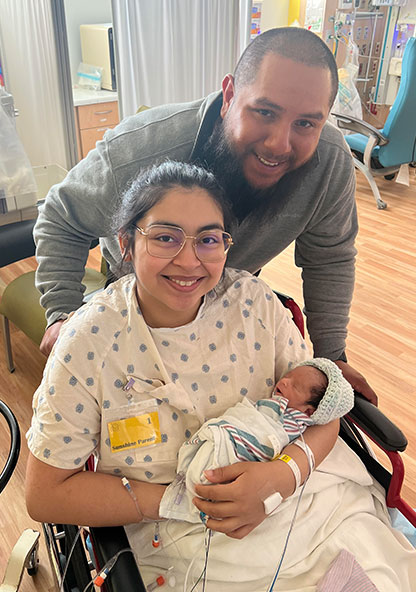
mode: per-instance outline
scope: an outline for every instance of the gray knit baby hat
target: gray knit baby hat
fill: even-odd
[[[316,410],[310,417],[314,424],[325,424],[332,420],[341,417],[350,411],[354,404],[354,392],[352,387],[349,383],[343,376],[341,371],[335,363],[328,359],[324,358],[313,358],[300,363],[295,367],[304,366],[312,366],[320,370],[327,376],[328,384],[326,391]]]

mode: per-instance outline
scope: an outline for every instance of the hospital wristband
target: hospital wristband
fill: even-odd
[[[308,463],[311,470],[314,470],[315,466],[315,460],[314,453],[306,442],[299,439],[297,439],[291,443],[294,444],[301,448],[305,454],[308,460]]]
[[[279,460],[283,461],[284,462],[289,466],[293,473],[295,480],[295,490],[300,486],[301,482],[301,473],[299,468],[296,462],[289,455],[285,454],[280,454],[278,455],[272,459],[272,461]]]

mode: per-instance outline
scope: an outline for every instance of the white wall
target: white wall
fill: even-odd
[[[288,22],[289,0],[263,0],[262,3],[261,32],[277,27],[287,26]]]
[[[76,79],[76,74],[78,66],[81,61],[81,49],[79,29],[81,24],[95,24],[108,23],[112,22],[111,0],[64,0],[65,14],[67,29],[69,55],[71,67],[72,82],[75,83]]]

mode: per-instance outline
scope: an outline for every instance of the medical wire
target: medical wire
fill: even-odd
[[[108,574],[113,568],[117,561],[120,555],[126,552],[131,552],[134,556],[137,562],[136,554],[131,547],[127,547],[120,550],[108,560],[105,564],[102,569],[100,569],[95,577],[91,579],[91,581],[84,587],[83,592],[86,592],[90,586],[95,584],[97,578],[101,577],[102,579],[101,583],[97,586],[101,587]]]
[[[308,461],[308,473],[305,479],[298,497],[297,503],[295,509],[288,531],[283,548],[283,550],[276,570],[270,585],[267,589],[267,592],[273,592],[274,586],[278,577],[287,549],[290,537],[296,518],[301,499],[307,482],[312,472],[313,468],[313,462],[309,451],[307,447],[302,433],[300,433],[300,437],[305,446],[304,450]]]
[[[205,589],[207,577],[207,568],[209,552],[211,539],[213,533],[211,529],[207,529],[204,540],[205,552],[205,557],[203,569],[199,577],[192,588],[191,588],[190,592],[193,592],[202,578],[203,580],[203,587],[202,592],[205,592]]]
[[[207,567],[209,552],[211,540],[213,533],[211,529],[206,529],[204,540],[205,553],[205,557],[203,569],[200,575],[195,583],[189,592],[193,592],[203,577],[203,592],[204,592],[205,588],[206,581]],[[188,567],[185,577],[183,591],[187,592],[188,579],[192,568],[198,556],[196,553]]]
[[[178,554],[180,559],[186,568],[187,567],[187,563],[184,558],[176,542],[171,534],[170,535],[169,529],[169,525],[174,522],[176,522],[175,520],[171,519],[169,519],[166,524],[165,531],[165,532],[173,544]]]
[[[59,592],[63,592],[63,588],[65,580],[66,575],[69,567],[70,560],[74,551],[74,550],[82,529],[82,527],[79,527],[73,541],[68,554],[63,572],[61,579],[61,581],[59,587]]]

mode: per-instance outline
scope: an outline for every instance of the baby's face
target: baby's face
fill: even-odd
[[[315,411],[315,407],[307,402],[317,394],[315,392],[327,387],[327,377],[318,369],[311,366],[299,366],[289,372],[277,382],[274,393],[282,396],[289,400],[288,406],[295,408],[310,415]]]

